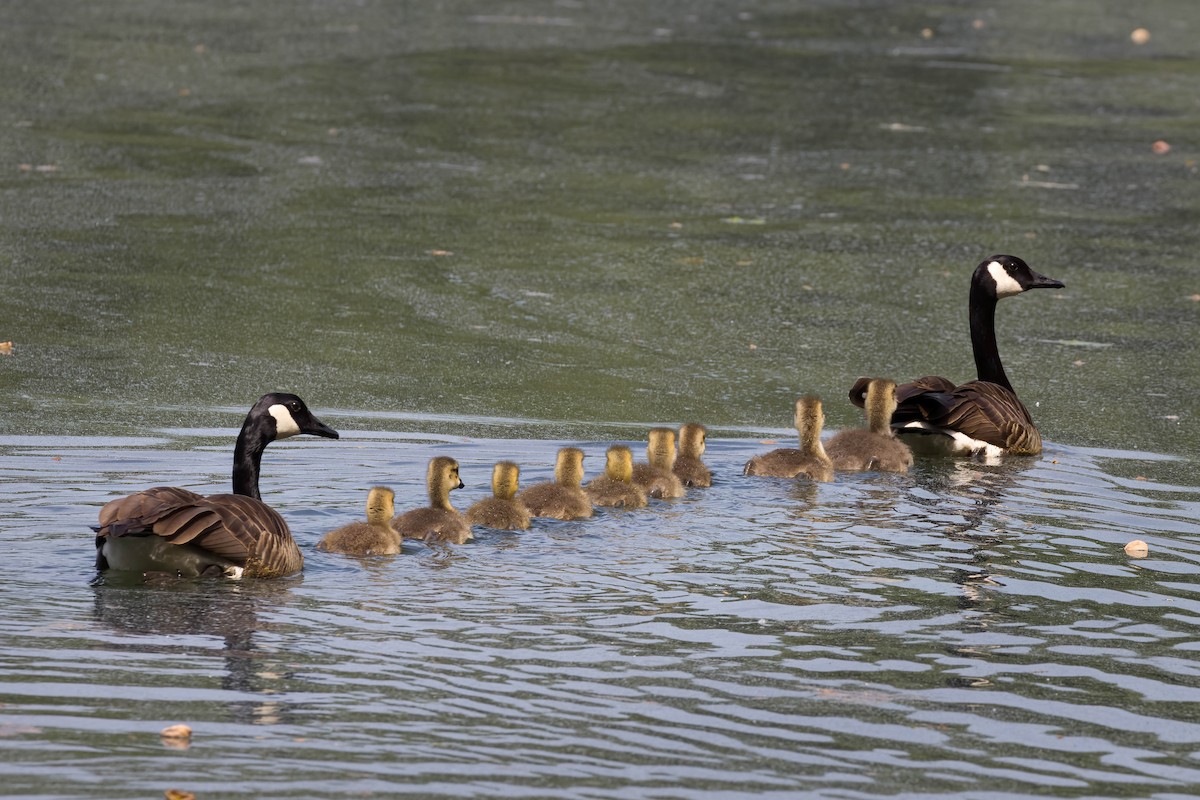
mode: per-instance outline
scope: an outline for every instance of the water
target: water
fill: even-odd
[[[1150,472],[1166,463],[1143,454],[1051,446],[1045,457],[991,465],[922,461],[910,476],[860,475],[819,486],[740,476],[739,467],[762,446],[756,439],[715,437],[707,459],[719,479],[712,488],[638,512],[608,511],[585,523],[540,522],[526,534],[481,531],[474,544],[438,549],[409,545],[401,557],[354,560],[313,550],[321,533],[359,515],[366,485],[388,475],[402,508],[420,503],[424,459],[450,452],[463,464],[460,508],[486,493],[491,463],[504,456],[520,460],[525,482],[548,478],[558,441],[354,432],[341,441],[280,443],[268,450],[263,490],[289,520],[309,559],[303,577],[275,582],[88,585],[90,543],[81,528],[113,494],[163,480],[220,489],[232,431],[165,431],[158,443],[123,440],[2,441],[10,578],[3,587],[2,770],[10,796],[132,796],[180,786],[204,795],[340,796],[375,792],[536,797],[876,796],[881,793],[1005,797],[1047,792],[1069,796],[1185,796],[1200,782],[1195,649],[1198,490],[1112,475],[1132,467]],[[196,731],[188,750],[165,747],[157,731],[179,721]],[[1134,537],[1149,543],[1149,558],[1130,560],[1121,548]],[[585,442],[591,471],[602,461],[605,442]]]
[[[1187,797],[1200,785],[1200,726],[1195,723],[1198,519],[1196,131],[1200,12],[1183,0],[1136,9],[1108,1],[934,7],[897,3],[319,3],[67,3],[54,0],[0,10],[0,340],[15,343],[0,363],[0,537],[9,574],[0,591],[0,769],[7,796],[154,797],[174,786],[205,796],[768,797]],[[1002,356],[1049,444],[1043,457],[989,465],[921,460],[909,476],[852,476],[818,487],[739,476],[764,437],[783,439],[797,393],[823,394],[831,429],[860,423],[843,394],[861,374],[972,376],[964,307],[969,269],[992,252],[1014,252],[1068,287],[1004,302],[997,316]],[[359,515],[370,484],[392,484],[400,508],[420,503],[426,459],[447,452],[463,463],[462,509],[484,493],[495,459],[517,459],[524,483],[548,477],[557,446],[581,443],[593,475],[609,441],[641,442],[649,425],[707,422],[716,485],[675,502],[512,534],[481,532],[474,544],[361,562],[313,550],[322,533]],[[235,425],[265,390],[297,391],[344,439],[276,443],[265,456],[263,494],[289,521],[308,559],[303,577],[275,582],[90,583],[95,513],[111,497],[157,484],[225,491]],[[196,729],[190,748],[165,747],[157,732],[178,721]],[[1121,548],[1134,537],[1149,543],[1149,557],[1131,560]]]

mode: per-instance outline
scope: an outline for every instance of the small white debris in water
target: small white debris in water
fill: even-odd
[[[1145,558],[1148,554],[1148,546],[1146,542],[1139,539],[1130,542],[1125,545],[1124,550],[1127,555],[1132,558]]]

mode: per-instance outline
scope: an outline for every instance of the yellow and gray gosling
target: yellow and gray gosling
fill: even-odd
[[[679,429],[679,451],[673,467],[673,472],[685,486],[708,487],[712,484],[711,472],[701,459],[706,447],[706,428],[698,423],[686,423]]]
[[[675,498],[684,496],[685,490],[679,478],[675,476],[673,469],[676,458],[675,431],[669,428],[652,428],[648,434],[647,457],[649,462],[634,464],[632,478],[633,483],[641,487],[648,497],[663,498]]]
[[[466,519],[469,524],[505,530],[527,530],[530,526],[530,513],[517,497],[519,485],[519,465],[510,461],[502,461],[495,464],[493,469],[492,486],[493,496],[479,500],[467,508]]]
[[[906,473],[914,461],[910,448],[896,437],[891,427],[891,418],[897,407],[895,382],[885,378],[875,378],[868,380],[865,391],[865,411],[868,427],[839,432],[826,444],[826,451],[833,463],[835,470],[844,471],[883,471]]]
[[[439,456],[430,460],[427,475],[429,506],[408,511],[396,516],[390,525],[406,539],[419,539],[427,542],[442,541],[460,544],[472,539],[470,527],[464,518],[450,503],[449,492],[464,487],[459,475],[459,465],[452,457]]]
[[[632,453],[628,447],[621,445],[613,445],[607,449],[605,474],[590,481],[586,487],[586,492],[594,505],[599,506],[638,508],[646,506],[648,501],[643,490],[632,482],[633,466]]]
[[[794,477],[805,476],[817,481],[825,482],[834,479],[832,462],[822,446],[820,437],[824,419],[821,400],[813,395],[806,395],[797,399],[795,406],[795,424],[799,434],[799,448],[782,448],[752,457],[745,467],[744,474],[748,475],[778,477]]]
[[[401,552],[402,536],[390,526],[394,512],[394,491],[388,487],[376,486],[368,492],[366,507],[366,522],[359,521],[342,526],[326,534],[316,546],[318,550],[354,555],[393,555]]]
[[[584,452],[571,446],[558,450],[555,468],[555,480],[538,483],[520,492],[518,498],[533,516],[569,520],[588,518],[593,515],[592,502],[582,488]]]

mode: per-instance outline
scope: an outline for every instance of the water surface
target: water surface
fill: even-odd
[[[209,796],[339,797],[369,793],[495,797],[1187,797],[1200,782],[1196,649],[1198,548],[1197,155],[1200,12],[1187,0],[916,5],[895,2],[417,3],[48,3],[6,4],[0,23],[0,340],[15,344],[0,360],[0,539],[10,574],[0,593],[0,772],[8,795],[44,798],[157,796],[172,786]],[[739,476],[764,438],[784,439],[795,395],[821,393],[831,429],[860,424],[844,393],[859,375],[972,377],[965,304],[969,270],[995,252],[1014,252],[1068,287],[1004,302],[997,317],[1004,364],[1049,442],[1044,456],[995,464],[921,461],[909,476],[853,475],[821,487]],[[312,550],[322,533],[360,514],[367,486],[394,485],[401,507],[420,503],[425,460],[446,452],[463,462],[463,507],[484,494],[494,460],[516,458],[526,483],[548,477],[558,445],[582,444],[593,475],[610,440],[640,444],[649,425],[707,422],[717,485],[672,503],[514,534],[481,531],[473,544],[360,562]],[[90,525],[107,499],[156,484],[225,491],[233,436],[247,407],[265,390],[297,391],[344,439],[274,444],[265,460],[264,495],[289,521],[309,559],[303,577],[262,583],[92,581]],[[166,748],[157,731],[179,721],[196,729],[189,749]],[[1121,549],[1134,537],[1149,542],[1149,557],[1133,561]]]

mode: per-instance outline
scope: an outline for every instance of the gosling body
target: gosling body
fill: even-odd
[[[493,496],[477,501],[468,508],[466,519],[469,524],[504,530],[527,530],[530,526],[531,514],[517,496],[519,485],[519,465],[509,461],[502,461],[494,465],[492,481]]]
[[[839,432],[824,445],[836,471],[882,471],[906,473],[913,463],[912,452],[908,446],[897,438],[891,427],[891,418],[897,407],[895,382],[887,379],[877,378],[868,380],[864,392],[864,406],[868,427]]]
[[[520,492],[518,498],[533,516],[569,520],[589,518],[593,515],[592,502],[582,488],[584,452],[578,448],[569,447],[558,450],[555,468],[555,480],[538,483]]]
[[[395,513],[394,504],[394,492],[389,487],[372,487],[368,494],[366,505],[366,520],[347,524],[328,533],[317,544],[317,550],[360,556],[379,555],[394,555],[401,552],[402,536],[389,525]]]
[[[646,506],[648,502],[644,491],[632,482],[633,468],[632,453],[628,447],[621,445],[613,445],[607,450],[605,474],[589,482],[586,487],[586,491],[594,506],[637,508]]]
[[[824,421],[822,405],[819,397],[808,395],[796,399],[794,420],[799,436],[799,448],[781,448],[752,457],[744,468],[744,475],[772,477],[807,477],[824,483],[833,479],[833,465],[822,445],[820,437]]]
[[[685,489],[680,479],[674,474],[673,469],[676,457],[675,432],[669,428],[655,428],[648,431],[647,462],[634,464],[631,481],[640,487],[648,497],[667,499],[681,497],[685,494]]]
[[[447,542],[462,544],[472,539],[471,529],[463,516],[451,504],[449,495],[452,490],[463,488],[457,461],[450,457],[441,456],[430,459],[427,475],[427,487],[430,502],[428,506],[407,511],[394,517],[390,525],[405,539],[414,539],[429,542]]]

